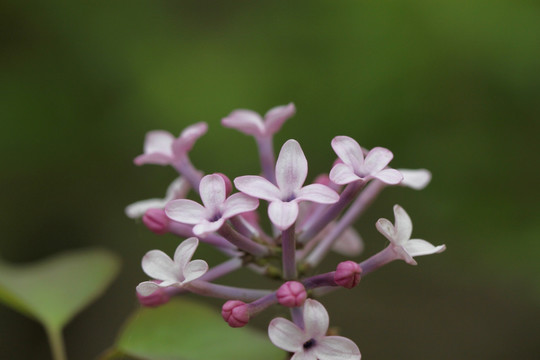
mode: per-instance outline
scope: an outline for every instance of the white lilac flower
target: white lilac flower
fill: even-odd
[[[158,289],[172,286],[181,287],[194,280],[199,278],[207,272],[208,268],[208,264],[203,260],[196,260],[190,261],[198,245],[198,239],[194,237],[185,240],[177,247],[173,259],[160,250],[151,250],[142,258],[142,267],[144,272],[153,279],[160,281],[159,283],[154,281],[146,281],[139,284],[136,289],[139,294],[143,296],[148,296]]]
[[[217,174],[213,174],[202,177],[199,188],[201,198],[204,206],[194,201],[186,199],[181,199],[170,201],[166,206],[165,211],[168,217],[173,220],[181,223],[193,225],[193,233],[198,236],[202,236],[220,229],[227,219],[239,214],[255,210],[259,204],[259,200],[242,193],[237,193],[227,197],[226,183],[222,176]]]
[[[291,360],[357,360],[361,359],[361,354],[357,346],[354,342],[347,338],[339,336],[326,336],[329,324],[329,317],[327,312],[323,305],[316,301],[311,299],[307,299],[304,304],[303,312],[304,324],[304,330],[289,320],[282,318],[276,318],[271,321],[268,330],[269,337],[273,344],[282,349],[294,353]]]
[[[390,245],[398,257],[412,265],[417,265],[417,262],[412,258],[416,256],[428,255],[441,252],[446,249],[446,245],[435,246],[425,240],[417,239],[410,239],[412,231],[412,223],[410,218],[403,208],[396,204],[393,209],[395,217],[395,226],[389,220],[382,218],[377,221],[376,226],[379,232],[385,236],[391,243]]]
[[[392,151],[381,147],[376,147],[370,150],[364,159],[363,151],[359,144],[353,139],[347,136],[336,136],[331,143],[332,147],[342,162],[333,166],[329,175],[331,180],[335,183],[341,185],[347,184],[359,180],[367,181],[374,178],[391,185],[400,183],[404,178],[399,171],[386,167],[393,157]]]
[[[207,124],[203,122],[199,122],[184,129],[177,139],[169,132],[162,130],[149,131],[146,135],[144,145],[144,153],[136,157],[134,161],[136,165],[150,164],[169,165],[184,159],[193,146],[197,139],[206,133],[207,129]]]
[[[287,105],[275,107],[271,109],[265,114],[264,119],[256,112],[249,110],[241,109],[233,111],[230,115],[225,118],[223,118],[221,122],[223,126],[236,129],[248,135],[251,135],[257,138],[269,137],[278,131],[286,120],[294,115],[296,110],[294,104],[291,103]]]
[[[125,209],[126,215],[130,218],[139,218],[143,216],[147,210],[152,209],[163,209],[169,201],[180,198],[184,198],[189,191],[190,187],[189,183],[182,177],[179,177],[171,183],[167,189],[165,197],[162,199],[155,198],[144,200],[138,201],[132,204],[128,205]]]
[[[314,184],[302,186],[307,176],[308,166],[305,156],[298,142],[291,139],[284,144],[277,159],[275,170],[277,186],[261,176],[242,176],[235,179],[233,184],[242,192],[251,196],[269,201],[268,214],[270,219],[275,226],[281,230],[288,229],[297,219],[299,210],[298,203],[302,201],[310,201],[323,204],[331,204],[339,201],[339,196],[335,191],[324,185],[318,184]]]

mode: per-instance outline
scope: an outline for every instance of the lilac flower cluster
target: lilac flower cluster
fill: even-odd
[[[432,175],[426,170],[397,170],[387,166],[394,156],[390,150],[381,147],[365,150],[351,137],[337,135],[330,143],[338,158],[328,174],[317,177],[314,184],[304,185],[308,172],[308,163],[299,143],[291,139],[284,143],[276,161],[273,148],[273,136],[296,111],[293,103],[268,110],[264,118],[251,110],[236,110],[221,121],[222,125],[254,137],[258,147],[263,176],[251,175],[237,177],[233,182],[222,173],[205,175],[193,166],[188,155],[198,138],[207,133],[206,123],[197,123],[185,129],[177,139],[167,131],[151,131],[146,136],[143,154],[135,158],[135,164],[171,165],[181,175],[169,186],[165,198],[140,201],[126,207],[126,214],[132,218],[140,218],[150,230],[158,234],[171,233],[183,238],[172,259],[160,250],[151,250],[142,258],[142,269],[152,280],[140,283],[136,289],[140,303],[145,306],[158,306],[168,302],[172,296],[186,292],[226,299],[221,315],[231,327],[242,327],[257,314],[275,304],[290,308],[292,321],[282,318],[272,319],[268,329],[269,338],[277,347],[293,353],[292,359],[361,359],[360,351],[354,342],[342,336],[327,336],[329,317],[323,305],[314,298],[341,287],[350,289],[358,285],[361,277],[394,260],[400,259],[412,265],[417,265],[413,257],[443,252],[446,246],[434,246],[425,240],[411,239],[412,221],[401,205],[394,205],[394,223],[386,219],[379,219],[376,224],[378,231],[389,240],[388,246],[378,253],[359,263],[349,260],[337,264],[335,271],[313,275],[314,270],[329,251],[336,251],[350,257],[358,256],[364,247],[361,238],[351,226],[385,187],[399,185],[419,190],[429,183]],[[245,266],[259,274],[281,281],[275,289],[251,289],[221,285],[212,281]],[[200,241],[210,244],[231,258],[210,268],[204,260],[191,260]],[[267,212],[272,228],[269,233],[261,224],[257,210],[261,199],[268,203]],[[203,204],[185,198],[190,190],[197,192]],[[233,184],[239,192],[233,193]]]

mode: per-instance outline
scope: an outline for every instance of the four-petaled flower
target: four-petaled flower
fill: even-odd
[[[237,129],[245,134],[260,138],[271,136],[278,131],[286,120],[294,115],[296,110],[294,104],[291,103],[287,105],[275,107],[269,110],[264,117],[264,121],[258,113],[250,110],[241,109],[233,111],[230,115],[225,118],[223,118],[221,122],[223,126]]]
[[[237,193],[226,198],[226,184],[222,176],[217,174],[213,174],[202,177],[199,188],[201,198],[204,206],[194,201],[186,199],[182,199],[174,200],[168,203],[165,209],[166,214],[171,219],[186,224],[194,225],[193,232],[195,235],[200,236],[219,230],[226,220],[236,215],[255,210],[259,204],[259,200],[242,193]]]
[[[389,168],[385,168],[394,156],[390,150],[380,147],[376,147],[370,150],[364,159],[363,151],[359,144],[353,139],[347,136],[336,136],[331,143],[332,147],[343,163],[339,163],[333,166],[330,173],[330,179],[337,184],[342,185],[361,180],[366,181],[375,178],[385,183],[393,185],[399,183],[403,180],[403,176],[399,171]]]
[[[378,231],[386,237],[391,243],[390,245],[398,257],[412,265],[417,265],[417,262],[412,258],[416,256],[428,255],[441,252],[446,249],[446,245],[435,246],[425,240],[417,239],[410,239],[412,231],[412,223],[410,218],[403,208],[396,204],[393,209],[395,217],[395,226],[388,220],[383,218],[379,219],[376,224]]]
[[[304,330],[292,322],[284,318],[276,318],[271,321],[268,330],[269,337],[273,344],[286,351],[295,352],[290,360],[357,360],[361,359],[361,354],[357,346],[354,342],[347,338],[339,336],[326,336],[329,324],[329,316],[324,306],[315,300],[307,299],[304,304],[303,314],[304,322]]]
[[[234,181],[235,186],[242,192],[251,196],[269,201],[268,214],[270,219],[275,226],[281,230],[287,229],[296,221],[299,211],[298,202],[305,201],[310,201],[325,204],[331,204],[339,201],[339,196],[335,191],[324,185],[318,184],[313,184],[302,187],[307,176],[308,166],[305,156],[298,142],[291,139],[286,142],[281,149],[280,153],[277,160],[275,169],[277,186],[273,184],[265,178],[258,176],[245,176],[237,177]]]
[[[149,276],[156,280],[160,280],[160,283],[152,281],[146,281],[139,284],[136,289],[139,294],[143,296],[148,296],[158,289],[172,286],[181,287],[205,274],[208,269],[208,264],[203,260],[196,260],[190,261],[198,245],[198,239],[194,237],[184,240],[177,248],[174,255],[174,260],[160,250],[152,250],[146,253],[142,260],[142,267],[144,272]]]
[[[136,165],[150,164],[167,165],[175,163],[184,159],[193,146],[197,139],[206,133],[208,127],[205,122],[199,122],[184,129],[177,139],[169,132],[162,130],[157,130],[148,132],[145,138],[144,147],[144,154],[138,156],[133,160]]]

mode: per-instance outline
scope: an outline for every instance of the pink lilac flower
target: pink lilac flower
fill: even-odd
[[[332,147],[343,163],[339,163],[333,166],[330,173],[330,179],[337,184],[342,185],[361,180],[366,181],[375,178],[385,183],[394,185],[399,183],[404,179],[399,171],[389,168],[385,168],[394,156],[390,150],[380,147],[376,147],[370,150],[364,159],[363,151],[359,144],[353,139],[347,136],[336,136],[331,143]]]
[[[182,287],[190,282],[203,276],[208,271],[208,264],[202,260],[196,260],[190,261],[198,245],[198,239],[194,237],[185,240],[177,247],[173,259],[160,250],[151,250],[142,258],[142,267],[144,272],[152,278],[162,282],[150,281],[141,282],[137,287],[137,292],[143,296],[149,296],[160,288],[170,287],[171,286]]]
[[[136,165],[150,164],[167,165],[173,164],[184,159],[193,146],[197,139],[206,133],[207,129],[207,123],[200,122],[185,128],[177,139],[169,132],[162,130],[151,131],[147,133],[144,144],[144,154],[140,155],[134,159]]]
[[[223,126],[236,129],[248,135],[251,135],[257,138],[261,138],[270,136],[277,132],[286,120],[294,115],[296,111],[294,104],[291,103],[287,105],[275,107],[271,109],[265,114],[264,119],[256,112],[249,110],[241,109],[233,111],[230,115],[225,118],[223,118],[221,122]]]
[[[127,206],[125,210],[126,215],[130,218],[139,218],[143,216],[147,210],[152,209],[163,209],[168,202],[174,199],[183,198],[186,196],[190,189],[189,183],[182,177],[179,177],[171,183],[167,189],[165,197],[162,199],[154,198],[146,200],[142,200],[134,203]]]
[[[329,324],[329,316],[324,306],[315,300],[307,299],[304,304],[303,314],[304,322],[304,330],[294,323],[284,318],[275,318],[270,323],[268,331],[269,337],[273,344],[282,349],[294,353],[291,360],[357,360],[361,359],[361,354],[356,344],[352,341],[344,337],[338,336],[326,336]]]
[[[310,201],[325,204],[331,204],[339,201],[339,195],[327,186],[319,184],[314,184],[302,186],[307,176],[308,166],[305,156],[298,142],[291,139],[284,144],[279,154],[275,169],[277,186],[261,176],[242,176],[235,179],[234,184],[240,191],[248,195],[269,201],[268,215],[273,224],[281,230],[286,230],[296,221],[299,211],[298,203],[302,201]]]
[[[435,246],[425,240],[417,239],[410,239],[412,231],[412,223],[410,218],[403,208],[396,204],[393,209],[395,217],[395,226],[389,220],[382,218],[377,221],[376,226],[379,232],[385,236],[391,243],[390,245],[397,256],[412,265],[417,265],[417,262],[412,258],[416,256],[428,255],[441,252],[446,249],[446,245]]]
[[[195,225],[193,228],[193,233],[198,236],[203,236],[206,234],[214,232],[221,228],[227,219],[239,214],[255,210],[259,204],[259,200],[242,193],[236,193],[226,198],[227,187],[222,175],[218,174],[213,174],[202,177],[199,189],[201,198],[204,206],[194,201],[186,199],[173,200],[167,204],[165,211],[168,217],[173,220],[181,223]]]

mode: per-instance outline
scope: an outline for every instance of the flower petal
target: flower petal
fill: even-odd
[[[219,211],[221,206],[224,202],[226,198],[226,188],[224,179],[220,175],[216,174],[206,175],[201,179],[199,187],[201,200],[211,216],[213,216]]]
[[[136,291],[141,295],[144,296],[148,296],[155,292],[159,287],[155,282],[151,281],[144,281],[146,282],[142,282],[136,287]]]
[[[289,103],[288,105],[275,107],[271,109],[266,113],[264,117],[265,121],[265,134],[270,135],[275,133],[279,131],[285,121],[294,115],[296,111],[295,107],[293,103]]]
[[[264,135],[265,127],[262,119],[259,114],[253,111],[249,110],[240,109],[234,111],[227,117],[222,119],[221,122],[223,126],[236,129],[248,135],[252,135],[256,137]]]
[[[175,138],[172,134],[167,131],[161,130],[155,130],[147,133],[145,137],[144,148],[144,154],[160,153],[165,155],[172,156],[172,144]]]
[[[281,230],[285,230],[289,228],[296,221],[298,214],[298,205],[295,201],[287,202],[283,202],[278,200],[270,203],[268,209],[268,213],[269,217],[272,222],[277,228]]]
[[[335,191],[328,187],[324,185],[318,184],[312,184],[301,188],[296,194],[295,199],[301,201],[309,201],[317,203],[326,204],[333,204],[339,200],[339,195]]]
[[[188,181],[182,177],[178,177],[168,186],[164,200],[167,202],[176,199],[185,198],[191,187]]]
[[[227,219],[241,213],[249,212],[254,210],[258,207],[259,203],[258,199],[252,197],[242,193],[237,193],[232,195],[226,199],[222,211],[222,218]]]
[[[148,209],[154,208],[161,209],[165,206],[167,202],[162,199],[156,199],[150,199],[138,201],[129,205],[125,209],[125,214],[130,218],[134,219],[142,217]]]
[[[177,268],[182,272],[186,265],[191,259],[199,244],[199,240],[195,237],[190,237],[179,244],[175,251],[174,258],[174,262]]]
[[[204,237],[208,234],[215,232],[220,229],[223,225],[225,221],[223,218],[216,219],[218,220],[212,221],[204,220],[200,223],[194,226],[192,232],[197,236]]]
[[[176,157],[180,157],[183,156],[192,149],[195,142],[203,135],[207,132],[208,126],[205,122],[199,122],[185,128],[180,135],[179,138],[175,139],[172,145],[172,150]]]
[[[401,206],[395,205],[393,209],[395,217],[395,234],[396,238],[400,244],[404,244],[405,242],[409,240],[412,233],[412,222],[409,216]]]
[[[348,184],[358,180],[362,180],[362,178],[355,174],[351,166],[343,163],[339,163],[334,165],[330,172],[329,177],[330,175],[330,180],[336,184],[341,185]]]
[[[435,246],[428,242],[424,240],[418,239],[410,239],[403,247],[411,257],[418,256],[428,255],[436,253],[440,253],[446,249],[446,245]]]
[[[369,151],[369,152],[366,156],[363,168],[366,173],[369,174],[374,175],[386,167],[393,157],[393,153],[389,150],[385,148],[379,147],[375,147]]]
[[[384,218],[380,218],[376,223],[376,227],[378,231],[390,241],[393,243],[397,243],[396,236],[396,232],[394,226],[389,220]]]
[[[286,197],[292,196],[295,192],[301,188],[307,176],[308,168],[307,160],[297,140],[289,139],[282,147],[276,163],[276,181],[282,195]]]
[[[179,274],[177,274],[173,260],[167,255],[163,252],[159,250],[151,250],[145,254],[142,260],[142,268],[145,273],[149,276],[154,279],[165,281],[166,280],[177,280]]]
[[[430,182],[432,177],[431,172],[425,169],[409,170],[411,169],[399,169],[399,170],[403,176],[403,180],[400,185],[406,186],[412,188],[416,190],[421,190],[427,186]]]
[[[187,266],[183,270],[184,280],[181,284],[183,285],[201,277],[208,271],[208,264],[203,260],[193,260],[187,264]]]
[[[262,177],[258,176],[241,176],[234,179],[234,183],[237,189],[246,194],[250,196],[262,199],[269,201],[280,200],[281,198],[281,193],[279,189],[273,184],[269,181]]]
[[[318,360],[316,355],[315,352],[311,351],[307,352],[302,349],[301,351],[297,352],[292,356],[290,360]]]
[[[332,250],[340,254],[351,257],[357,256],[361,254],[364,248],[364,244],[362,238],[354,228],[350,227],[343,232],[341,236],[337,239],[332,247]]]
[[[361,355],[358,346],[354,342],[347,338],[339,336],[328,336],[318,342],[313,351],[319,360],[361,360]]]
[[[340,159],[346,164],[352,167],[353,170],[356,171],[360,170],[364,163],[364,159],[361,147],[355,140],[347,136],[337,136],[333,138],[331,143],[332,147]]]
[[[306,335],[308,339],[313,338],[317,340],[324,338],[328,329],[329,325],[329,317],[327,312],[323,305],[317,301],[312,299],[307,299],[304,304],[303,314],[304,318],[304,327],[306,330]]]
[[[271,341],[274,345],[286,351],[292,352],[301,351],[304,343],[309,339],[299,327],[289,320],[282,318],[275,318],[269,323],[268,334]]]
[[[397,170],[388,168],[381,171],[373,175],[374,177],[387,184],[392,185],[399,184],[403,179],[403,175]]]
[[[203,206],[199,204],[194,201],[186,199],[180,199],[171,201],[166,205],[165,210],[166,215],[171,219],[185,224],[197,224],[201,222],[206,219],[207,211]]]

